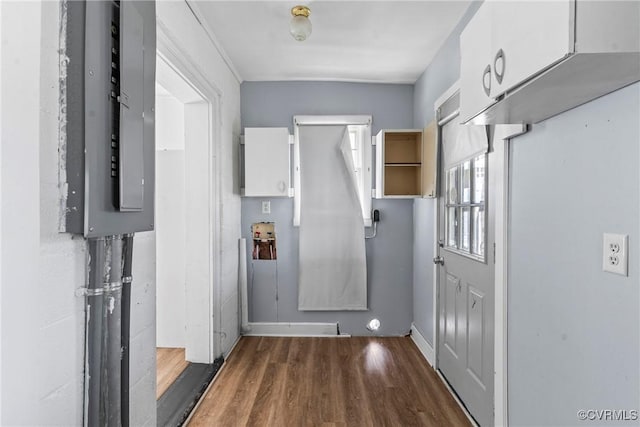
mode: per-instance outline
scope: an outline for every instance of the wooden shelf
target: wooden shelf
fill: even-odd
[[[422,178],[420,165],[402,166],[395,166],[385,165],[385,177],[384,182],[385,196],[419,196],[421,193],[421,182]]]

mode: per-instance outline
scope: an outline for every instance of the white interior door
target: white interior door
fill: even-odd
[[[438,368],[456,392],[471,414],[481,426],[493,426],[493,348],[494,326],[494,228],[493,213],[488,209],[492,194],[488,186],[488,155],[483,152],[467,159],[450,164],[443,162],[442,196],[439,201],[439,253],[434,262],[439,264],[439,284],[438,337],[437,352]],[[450,121],[441,128],[442,144],[452,143],[459,132],[456,127],[460,127],[455,119]]]

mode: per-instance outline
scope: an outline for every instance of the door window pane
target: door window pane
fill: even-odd
[[[485,176],[486,164],[486,157],[484,154],[475,158],[473,164],[473,176],[474,182],[473,203],[480,203],[484,202],[485,198],[485,184],[486,180]]]
[[[457,198],[458,191],[458,167],[450,168],[447,175],[447,204],[456,204],[458,197]]]
[[[469,207],[460,208],[460,227],[459,225],[460,233],[460,244],[459,248],[466,252],[470,252],[470,211]]]
[[[473,244],[472,253],[479,256],[484,257],[485,251],[485,214],[484,207],[478,207],[472,207],[473,235]]]
[[[462,176],[462,185],[461,192],[462,198],[461,203],[470,203],[471,183],[471,161],[467,161],[462,164],[461,172]]]
[[[454,207],[450,208],[447,208],[447,214],[446,218],[447,222],[447,246],[455,248],[457,247],[457,222],[458,224],[457,217],[457,209]]]
[[[445,199],[445,237],[446,247],[468,254],[476,258],[484,260],[485,256],[486,229],[485,224],[486,194],[486,165],[487,161],[486,154],[482,154],[447,170],[445,177],[446,192]]]

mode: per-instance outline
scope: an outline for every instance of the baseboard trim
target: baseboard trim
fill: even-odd
[[[418,348],[429,364],[430,366],[434,367],[435,356],[435,352],[433,348],[419,331],[412,322],[411,329],[411,337],[414,342]]]
[[[257,322],[248,324],[246,330],[242,332],[244,336],[280,336],[303,337],[313,337],[338,336],[338,327],[337,323],[306,323],[302,322],[298,323],[276,322]]]

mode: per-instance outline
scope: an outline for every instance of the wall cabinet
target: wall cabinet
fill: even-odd
[[[435,176],[431,171],[435,172],[435,133],[432,129],[427,133],[431,138],[425,146],[423,139],[425,131],[419,130],[382,130],[375,136],[376,154],[376,183],[375,198],[400,198],[435,197]]]
[[[520,2],[485,2],[460,36],[461,59],[461,99],[460,114],[462,121],[476,124],[535,123],[627,85],[640,80],[640,2],[563,0],[551,2],[528,1]]]
[[[251,197],[288,197],[290,186],[290,154],[289,133],[287,128],[245,128],[244,147],[244,196]]]

